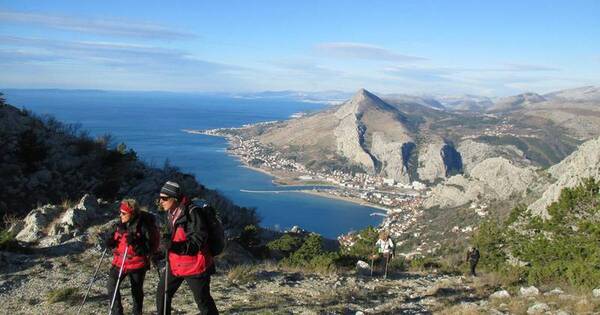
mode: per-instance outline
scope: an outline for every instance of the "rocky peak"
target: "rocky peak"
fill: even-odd
[[[352,98],[352,99],[345,103],[340,107],[336,113],[336,117],[342,118],[350,114],[354,114],[355,116],[359,117],[366,112],[372,110],[395,111],[395,108],[388,104],[377,96],[363,88],[357,91]]]

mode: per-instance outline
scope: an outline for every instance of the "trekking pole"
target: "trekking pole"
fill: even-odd
[[[167,313],[167,301],[168,291],[167,293],[168,285],[168,279],[169,265],[169,261],[168,250],[166,250],[165,253],[166,253],[165,257],[166,261],[165,268],[165,278],[164,276],[165,281],[164,292],[163,311],[163,315],[166,315]]]
[[[100,260],[96,268],[90,283],[87,290],[85,294],[82,302],[79,308],[78,307],[77,315],[79,315],[90,291],[93,284],[96,276],[102,263],[102,262],[107,250],[107,248],[105,248],[102,253]]]
[[[371,255],[371,265],[370,276],[373,277],[373,273],[374,261],[374,255],[375,254]]]
[[[129,246],[126,246],[125,251],[119,272],[119,273],[116,285],[110,307],[109,315],[112,315],[112,312],[118,290],[120,283],[122,273],[124,266],[125,261],[127,257],[127,254]]]

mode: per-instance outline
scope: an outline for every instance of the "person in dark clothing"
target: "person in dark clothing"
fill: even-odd
[[[479,250],[475,247],[471,247],[468,251],[467,253],[466,260],[470,265],[470,272],[472,276],[476,276],[476,272],[475,270],[479,260],[480,256]]]
[[[160,277],[156,300],[158,314],[171,314],[171,304],[172,298],[184,280],[185,280],[192,292],[200,314],[219,314],[210,292],[210,276],[215,273],[213,258],[208,248],[208,227],[201,208],[192,204],[189,199],[181,194],[179,184],[168,180],[161,189],[159,201],[161,208],[167,212],[167,221],[168,231],[161,240],[161,245],[166,253],[167,264]],[[166,301],[165,298],[165,287],[166,289]]]
[[[133,301],[133,314],[138,315],[142,315],[144,293],[143,295],[143,284],[146,272],[149,266],[149,258],[152,248],[151,241],[152,237],[151,234],[154,227],[150,220],[143,218],[146,215],[150,216],[152,214],[141,213],[135,200],[131,199],[124,199],[120,205],[120,221],[115,227],[105,240],[105,247],[113,249],[114,255],[111,268],[108,275],[107,290],[111,303],[116,289],[116,296],[112,311],[112,314],[123,315],[123,308],[121,302],[120,290],[117,286],[117,281],[120,285],[125,277],[129,277]],[[119,274],[122,265],[121,277],[119,280]],[[127,256],[124,255],[127,248]]]

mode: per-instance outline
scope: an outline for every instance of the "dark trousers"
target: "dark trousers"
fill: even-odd
[[[475,270],[478,262],[476,261],[470,261],[470,271],[472,276],[476,276],[476,274]]]
[[[171,304],[172,298],[184,280],[186,281],[192,293],[201,315],[217,315],[218,311],[214,301],[210,294],[210,275],[206,274],[201,276],[181,277],[177,277],[172,274],[170,269],[168,274],[167,285],[166,314],[164,311],[165,285],[165,273],[163,268],[158,286],[156,299],[158,315],[171,314]]]
[[[131,271],[126,274],[122,273],[119,287],[127,275],[130,282],[133,301],[133,315],[142,315],[144,294],[143,291],[143,284],[146,272],[146,269],[138,269],[140,270]],[[123,315],[123,309],[121,301],[120,288],[116,288],[117,280],[119,273],[119,269],[113,266],[110,270],[107,285],[107,290],[109,297],[109,308],[113,298],[115,287],[117,290],[115,301],[112,311],[113,315]]]

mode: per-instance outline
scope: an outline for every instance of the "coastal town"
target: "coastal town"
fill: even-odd
[[[336,198],[365,205],[386,211],[378,214],[384,216],[383,225],[387,226],[392,236],[403,234],[422,214],[421,204],[427,193],[427,187],[422,183],[416,181],[409,184],[401,183],[389,178],[385,178],[364,173],[349,173],[338,170],[333,171],[309,169],[300,163],[286,158],[282,153],[262,144],[257,140],[243,135],[243,130],[255,125],[248,125],[236,128],[228,128],[205,130],[183,130],[188,133],[224,137],[229,141],[229,153],[237,157],[247,167],[270,174],[276,178],[274,182],[285,185],[306,186],[301,192],[309,193],[331,198]],[[273,122],[265,122],[260,124],[266,126]]]

